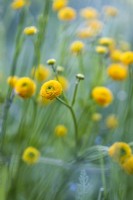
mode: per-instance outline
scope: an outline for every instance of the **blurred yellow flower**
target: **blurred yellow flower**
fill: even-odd
[[[63,8],[67,6],[68,1],[66,0],[54,0],[53,3],[52,7],[54,11],[58,11]]]
[[[68,80],[63,76],[58,76],[58,80],[62,86],[63,91],[66,91],[68,88]]]
[[[103,27],[103,23],[99,20],[95,19],[88,22],[88,24],[89,28],[92,29],[95,34],[99,33],[102,29]]]
[[[62,85],[60,84],[61,83],[55,80],[51,80],[49,81],[44,83],[41,88],[40,92],[40,96],[41,94],[42,98],[47,99],[53,100],[54,99],[62,94]]]
[[[18,77],[16,76],[9,76],[7,80],[7,83],[13,88],[14,88],[16,83],[18,79]]]
[[[129,174],[133,174],[133,155],[130,156],[132,157],[130,157],[122,164],[122,168]]]
[[[84,43],[80,41],[75,41],[71,44],[70,48],[71,52],[75,53],[76,54],[81,53],[84,49]]]
[[[92,29],[88,28],[84,28],[79,30],[78,29],[77,36],[82,39],[90,38],[95,36],[95,33]]]
[[[118,9],[116,7],[110,6],[105,6],[104,8],[104,12],[106,16],[116,17],[114,16],[118,15]]]
[[[96,46],[96,52],[100,54],[106,54],[108,50],[106,47],[102,46]]]
[[[92,116],[92,120],[96,122],[100,121],[102,119],[102,115],[99,113],[93,113]]]
[[[115,64],[112,64],[108,67],[107,72],[109,77],[110,77],[114,80],[121,81],[126,79],[128,74],[128,70],[127,67],[123,66],[124,65],[117,63],[113,63]]]
[[[90,20],[97,18],[98,17],[98,13],[97,10],[91,7],[87,7],[80,10],[80,12],[81,17],[83,17],[85,19],[89,20],[92,19]]]
[[[38,31],[36,27],[34,26],[29,26],[31,27],[26,27],[23,32],[24,32],[25,35],[35,35]]]
[[[64,125],[59,125],[55,127],[55,135],[59,137],[63,137],[66,136],[68,130],[67,129]]]
[[[105,121],[107,128],[112,129],[116,128],[118,125],[118,118],[113,114],[112,114],[108,116]]]
[[[120,57],[121,62],[125,64],[125,65],[129,65],[133,63],[133,52],[131,51],[125,51],[127,52],[123,52]]]
[[[41,64],[36,68],[33,68],[32,71],[32,76],[35,77],[36,80],[41,82],[42,81],[46,80],[49,76],[50,74],[50,70]]]
[[[69,7],[65,7],[61,9],[60,9],[58,13],[58,18],[61,20],[66,21],[70,21],[75,19],[76,17],[76,12],[73,8]]]
[[[22,156],[22,160],[28,164],[33,164],[37,163],[40,157],[40,152],[35,148],[33,147],[29,147],[25,149]]]
[[[103,106],[107,106],[112,102],[113,98],[112,92],[107,88],[105,87],[100,86],[102,87],[98,86],[100,87],[95,87],[92,91],[92,97],[99,105]]]
[[[12,9],[16,10],[20,9],[26,5],[26,0],[14,0],[11,4]]]
[[[103,37],[99,39],[99,44],[102,45],[108,46],[113,45],[115,44],[113,43],[115,43],[113,39],[108,37]]]
[[[36,86],[33,80],[28,77],[21,77],[23,78],[19,78],[16,83],[15,86],[15,90],[16,94],[23,98],[28,98],[34,95],[36,88]]]
[[[113,49],[110,53],[110,56],[112,60],[118,62],[116,61],[120,61],[121,57],[122,51],[121,51],[117,49]]]
[[[109,148],[108,152],[109,156],[113,158],[113,160],[121,164],[123,164],[127,159],[131,157],[132,153],[132,151],[130,147],[127,143],[121,142],[117,142],[115,143]]]

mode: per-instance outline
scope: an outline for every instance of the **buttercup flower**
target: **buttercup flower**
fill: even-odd
[[[93,121],[97,122],[101,120],[102,119],[102,115],[99,113],[93,113],[92,118]]]
[[[13,88],[14,88],[16,83],[18,79],[18,77],[16,76],[9,76],[7,80],[7,83]]]
[[[103,37],[99,39],[99,44],[102,45],[109,46],[114,44],[114,40],[111,38],[105,37]]]
[[[63,91],[66,91],[68,88],[68,83],[67,79],[63,76],[58,76],[58,80],[62,86]]]
[[[120,50],[116,49],[115,49],[111,51],[110,56],[113,61],[120,61],[122,52]]]
[[[103,27],[103,23],[99,20],[95,19],[96,20],[92,20],[88,22],[88,27],[92,30],[94,30],[92,31],[96,34],[101,32],[99,31],[101,31]]]
[[[121,164],[123,164],[127,159],[131,157],[132,153],[132,151],[130,147],[127,143],[121,142],[117,142],[115,143],[109,148],[108,152],[109,156],[113,158],[114,160],[115,161]]]
[[[118,15],[118,9],[112,6],[105,6],[104,9],[105,15],[109,16],[114,17],[117,15]]]
[[[33,80],[27,77],[21,77],[23,78],[19,78],[16,83],[15,85],[15,89],[16,95],[17,93],[20,97],[24,98],[28,98],[34,95],[36,88],[36,86]]]
[[[112,92],[107,88],[105,87],[100,86],[102,87],[95,87],[92,91],[92,97],[99,105],[103,106],[107,106],[112,102],[113,98]]]
[[[95,33],[92,29],[88,28],[84,28],[82,29],[77,32],[77,36],[82,39],[90,38],[95,36]]]
[[[108,116],[105,121],[107,128],[112,129],[116,128],[118,125],[118,118],[113,114],[112,114]]]
[[[120,57],[121,62],[125,64],[125,65],[129,65],[133,63],[133,52],[131,51],[125,51],[127,52],[123,52]]]
[[[58,11],[66,6],[67,6],[68,1],[66,0],[54,0],[53,3],[52,7],[54,11]]]
[[[38,31],[36,27],[34,26],[29,26],[31,27],[26,27],[23,32],[24,32],[25,35],[35,35]]]
[[[62,137],[66,136],[67,132],[67,128],[63,125],[58,125],[57,127],[56,125],[55,132],[56,136],[61,137]]]
[[[36,69],[34,67],[32,70],[32,74],[35,78],[36,80],[41,82],[42,81],[46,80],[49,76],[50,74],[50,70],[42,65],[41,63]]]
[[[84,43],[80,41],[76,41],[72,43],[70,47],[70,49],[72,52],[77,54],[82,52],[84,48]]]
[[[49,59],[48,61],[47,59],[47,64],[50,65],[54,65],[56,62],[56,60],[54,59]]]
[[[66,21],[70,21],[75,19],[76,17],[76,12],[73,8],[69,7],[65,7],[61,9],[60,9],[58,13],[58,18],[61,20]]]
[[[117,64],[112,64],[108,67],[107,72],[109,76],[110,77],[114,80],[121,81],[126,79],[128,74],[128,72],[127,67],[124,66],[120,64],[115,63]]]
[[[25,149],[22,156],[23,161],[27,163],[28,164],[34,164],[38,162],[40,156],[40,152],[35,148],[33,147],[29,147]]]
[[[106,54],[108,50],[107,49],[106,47],[102,46],[97,46],[96,48],[96,52],[100,54]]]
[[[85,19],[90,19],[88,20],[93,19],[94,19],[98,17],[98,12],[96,11],[97,10],[91,7],[86,7],[88,8],[81,9],[80,13],[81,17],[83,17]]]
[[[16,10],[20,9],[26,5],[26,1],[24,0],[14,0],[11,4],[12,9]]]
[[[122,168],[129,174],[133,174],[133,155],[127,159],[122,165]]]
[[[53,100],[54,99],[62,94],[62,87],[61,83],[55,80],[51,80],[49,81],[44,83],[41,88],[40,93],[41,97],[47,99]]]

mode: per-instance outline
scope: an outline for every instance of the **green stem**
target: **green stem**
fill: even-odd
[[[106,179],[104,169],[104,161],[103,154],[100,159],[101,165],[101,177],[102,175],[101,179],[102,178],[103,189],[105,200],[106,198]]]
[[[71,105],[73,106],[75,102],[78,88],[79,80],[79,78],[76,82],[74,91]]]

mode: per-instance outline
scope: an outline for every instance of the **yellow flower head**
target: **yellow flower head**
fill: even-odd
[[[82,39],[90,38],[95,36],[95,33],[92,29],[88,28],[84,28],[82,29],[77,32],[77,36]]]
[[[32,70],[32,74],[35,78],[36,80],[41,82],[42,81],[46,80],[49,76],[50,74],[50,70],[42,65],[41,63],[36,69],[34,67]]]
[[[62,86],[63,91],[66,91],[68,88],[68,83],[67,79],[63,76],[58,76],[58,80]]]
[[[88,20],[89,18],[89,20],[92,19],[90,20],[97,18],[98,17],[98,13],[97,10],[91,7],[86,7],[88,8],[81,9],[80,14],[82,18],[83,16],[83,18]]]
[[[57,127],[56,125],[55,131],[55,135],[59,137],[63,137],[66,136],[67,132],[67,128],[63,125],[58,125]]]
[[[99,20],[95,19],[88,22],[88,24],[89,28],[93,30],[93,32],[97,33],[96,34],[100,32],[102,30],[103,26],[103,23]]]
[[[67,6],[68,1],[66,0],[54,0],[53,3],[52,7],[54,11],[58,11],[63,8]]]
[[[100,86],[102,87],[98,86],[100,87],[95,87],[92,91],[92,97],[99,105],[103,106],[107,106],[112,102],[113,98],[112,92],[107,88],[105,87]]]
[[[110,54],[111,59],[114,61],[120,61],[122,52],[121,51],[117,49],[113,49]]]
[[[15,91],[20,97],[24,98],[28,98],[34,95],[36,88],[36,86],[33,80],[27,77],[21,77],[23,78],[19,78],[15,85]]]
[[[109,148],[108,153],[110,157],[111,157],[117,162],[121,164],[125,162],[129,157],[130,159],[130,157],[132,153],[132,151],[130,147],[127,143],[121,142],[117,142],[115,143]]]
[[[107,128],[112,129],[116,128],[118,125],[118,118],[113,114],[109,115],[106,119],[105,123],[106,123]]]
[[[99,44],[101,45],[110,46],[114,45],[115,42],[114,41],[112,38],[104,37],[103,37],[99,39]]]
[[[26,5],[26,0],[14,0],[11,4],[12,9],[16,10],[20,9]]]
[[[23,161],[27,163],[28,164],[34,164],[38,162],[40,156],[40,152],[35,148],[33,147],[29,147],[25,149],[22,156]]]
[[[70,21],[75,19],[76,17],[76,12],[73,8],[69,7],[65,7],[61,9],[60,9],[58,13],[58,18],[61,20],[66,21]]]
[[[125,51],[127,52],[123,52],[120,57],[121,62],[126,65],[129,65],[133,63],[133,52],[131,51]]]
[[[51,80],[49,81],[44,83],[41,88],[40,92],[40,96],[45,99],[49,99],[52,100],[61,95],[62,93],[62,85],[60,84],[61,83],[55,80]]]
[[[93,121],[97,122],[101,120],[102,119],[102,115],[99,113],[93,113],[92,118]]]
[[[106,16],[116,17],[114,16],[118,15],[118,9],[112,6],[105,6],[104,8],[104,12]]]
[[[110,76],[113,80],[120,81],[125,80],[126,79],[128,74],[127,67],[124,66],[120,64],[116,63],[115,63],[113,64],[112,64],[108,67],[107,71],[109,78]]]
[[[25,35],[35,35],[38,31],[36,27],[34,26],[29,26],[31,27],[26,27],[23,32],[24,32]]]
[[[77,54],[82,52],[84,48],[84,43],[80,41],[75,41],[71,44],[70,49],[73,53]]]
[[[13,88],[14,88],[16,83],[18,79],[18,77],[16,76],[9,76],[7,80],[7,83]]]
[[[133,174],[133,155],[130,156],[132,157],[130,157],[122,164],[122,168],[129,174]]]
[[[108,50],[107,49],[106,47],[102,46],[97,46],[96,48],[96,52],[100,54],[106,54]]]

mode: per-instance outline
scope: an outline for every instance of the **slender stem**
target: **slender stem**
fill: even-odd
[[[78,88],[79,80],[79,78],[76,82],[74,91],[71,105],[73,106],[75,102]]]
[[[101,166],[101,170],[102,182],[103,186],[104,196],[106,199],[106,181],[104,169],[104,161],[103,154],[100,158]]]

